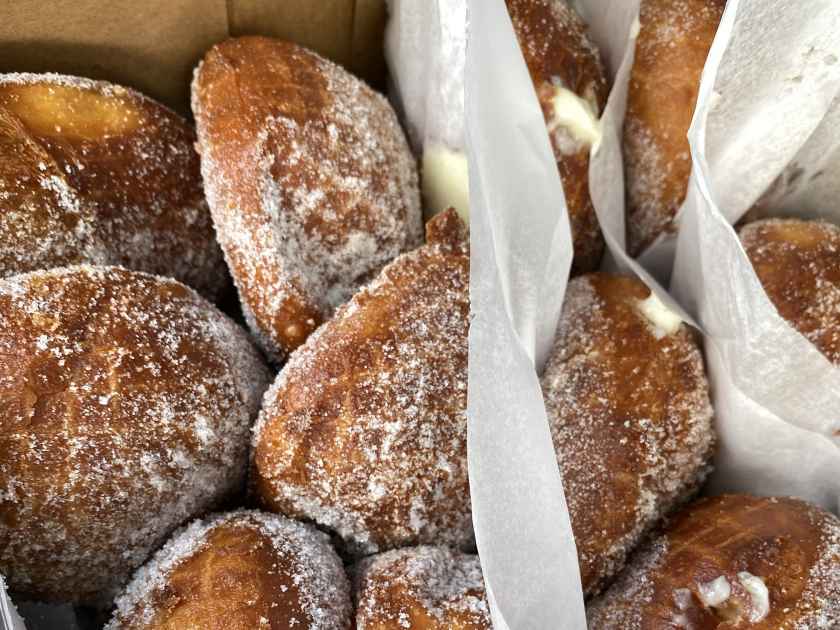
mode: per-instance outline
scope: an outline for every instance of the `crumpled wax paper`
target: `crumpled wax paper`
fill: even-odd
[[[740,491],[764,494],[791,494],[812,500],[837,511],[840,500],[840,462],[837,451],[840,416],[838,371],[805,339],[780,318],[761,287],[731,225],[758,203],[760,215],[821,217],[840,222],[840,206],[834,193],[840,192],[840,95],[839,5],[828,1],[814,3],[804,12],[801,4],[787,0],[730,0],[707,63],[691,136],[695,170],[685,205],[680,213],[679,250],[676,237],[664,237],[634,262],[624,251],[624,188],[620,147],[627,88],[637,31],[638,0],[621,4],[624,14],[596,0],[575,0],[614,82],[602,122],[603,139],[593,152],[590,168],[590,189],[614,267],[638,275],[669,307],[705,333],[708,367],[714,390],[720,447],[710,491]],[[677,301],[667,298],[662,286],[671,277],[670,288]],[[626,45],[620,48],[623,28]]]
[[[780,316],[761,286],[731,224],[759,201],[764,215],[837,217],[840,207],[829,192],[838,189],[840,169],[825,168],[838,162],[840,136],[832,125],[838,120],[840,104],[840,4],[828,0],[809,3],[807,11],[791,0],[744,0],[730,2],[704,71],[697,108],[689,136],[694,166],[688,197],[682,209],[672,281],[673,292],[704,329],[720,444],[712,491],[742,491],[763,494],[790,494],[809,499],[837,512],[840,501],[840,371]],[[820,210],[825,202],[834,207]]]
[[[704,329],[720,437],[719,455],[710,490],[799,495],[837,510],[840,463],[837,446],[838,371],[778,316],[760,286],[730,224],[758,201],[767,214],[792,205],[805,216],[839,216],[840,208],[825,208],[840,185],[827,171],[840,172],[840,142],[830,137],[840,119],[836,64],[839,5],[826,1],[803,7],[788,0],[730,0],[706,68],[692,136],[695,165],[678,239],[665,239],[638,260],[629,259],[624,244],[624,187],[620,140],[638,26],[639,0],[606,4],[601,0],[573,0],[601,51],[613,86],[602,120],[602,139],[592,152],[589,187],[610,253],[607,267],[636,274],[688,322]],[[581,599],[572,539],[557,547],[558,534],[569,537],[567,510],[559,490],[536,372],[553,336],[570,256],[566,218],[556,216],[558,178],[536,101],[511,42],[516,40],[504,18],[502,1],[471,3],[467,74],[467,121],[473,202],[471,295],[474,318],[470,336],[470,464],[476,531],[497,628],[585,627],[578,614]],[[545,269],[563,256],[562,277],[546,282]],[[575,592],[572,598],[552,599],[557,588]],[[662,289],[669,277],[676,302]]]
[[[426,215],[430,216],[453,205],[468,223],[469,192],[464,132],[464,79],[467,0],[388,0],[389,16],[385,40],[386,58],[390,67],[394,98],[403,114],[413,148],[421,159],[421,177]]]
[[[623,128],[630,77],[634,59],[636,39],[639,31],[639,14],[640,0],[626,0],[620,3],[612,3],[606,10],[604,0],[574,0],[573,5],[587,25],[590,36],[600,51],[611,87],[607,103],[600,121],[602,138],[592,149],[589,173],[590,194],[607,246],[607,254],[604,265],[605,270],[616,270],[636,276],[646,284],[668,308],[690,323],[694,323],[692,319],[669,294],[659,280],[666,278],[670,270],[671,258],[658,256],[645,265],[629,256],[626,251],[625,202],[625,185],[622,152]]]
[[[470,0],[466,80],[466,116],[471,196],[471,324],[469,340],[468,451],[473,520],[495,629],[556,628],[583,630],[586,626],[576,549],[537,374],[544,361],[556,329],[572,257],[572,242],[563,193],[543,118],[503,0]]]
[[[4,578],[0,574],[0,622],[3,630],[26,630],[25,626],[7,592]]]

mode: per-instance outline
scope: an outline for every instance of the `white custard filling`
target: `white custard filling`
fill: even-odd
[[[739,581],[744,588],[750,595],[752,602],[752,609],[749,618],[750,621],[754,623],[761,621],[769,614],[770,605],[769,600],[769,592],[763,580],[759,577],[753,575],[747,572],[739,572],[738,577]]]
[[[552,114],[548,124],[549,133],[553,133],[561,128],[568,132],[574,142],[585,147],[597,147],[602,137],[602,126],[595,107],[586,99],[579,96],[567,88],[560,86],[556,86],[552,102]]]
[[[674,334],[678,331],[682,321],[680,317],[666,306],[657,296],[653,291],[650,296],[644,300],[638,302],[638,309],[650,322],[654,329],[654,333],[657,339]]]
[[[465,223],[469,226],[469,181],[467,157],[464,153],[438,144],[430,144],[424,150],[422,161],[422,188],[427,212],[427,216],[432,216],[450,207],[454,207]]]
[[[708,607],[718,607],[729,599],[731,595],[731,586],[725,576],[721,576],[707,583],[698,584],[698,591],[701,601]]]

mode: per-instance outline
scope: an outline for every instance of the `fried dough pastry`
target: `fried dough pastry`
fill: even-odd
[[[570,281],[556,338],[541,381],[548,419],[561,470],[578,552],[583,588],[588,595],[597,592],[623,565],[628,554],[661,516],[692,495],[705,477],[713,448],[712,410],[702,356],[691,330],[663,305],[640,281],[629,277],[599,273],[582,276]]]
[[[768,296],[784,319],[808,339],[834,364],[840,365],[840,228],[827,222],[790,219],[768,219],[746,224],[740,231],[741,241]]]
[[[338,66],[295,44],[259,37],[242,37],[214,45],[196,71],[192,89],[192,105],[196,120],[205,188],[220,242],[239,292],[247,322],[265,351],[279,363],[391,258],[421,242],[422,218],[415,161],[393,111],[386,99]]]
[[[570,219],[574,249],[573,273],[592,271],[598,267],[603,254],[604,242],[589,193],[589,158],[591,148],[600,141],[600,125],[598,119],[605,105],[608,89],[599,53],[587,34],[585,25],[577,13],[563,0],[506,0],[509,13],[545,118],[562,182]]]
[[[360,561],[355,581],[356,609],[356,630],[493,630],[487,603],[481,567],[477,556],[458,552],[445,547],[422,546],[391,551]]]
[[[637,554],[621,577],[588,611],[589,627],[601,630],[644,630],[658,628],[689,628],[695,630],[814,630],[840,627],[840,519],[814,506],[791,498],[761,498],[739,495],[729,495],[701,500],[680,512],[662,533]]]
[[[123,594],[117,599],[115,614],[105,630],[283,630],[298,628],[302,630],[341,630],[350,628],[352,609],[349,583],[341,561],[331,546],[327,535],[308,525],[289,520],[281,516],[252,511],[237,511],[197,521],[182,529],[137,572]]]
[[[691,161],[687,136],[697,99],[701,74],[725,6],[725,0],[642,0],[640,11],[640,28],[630,80],[624,130],[624,158],[627,193],[627,227],[628,249],[632,256],[640,254],[662,234],[676,229],[673,220],[685,198],[691,167]]]
[[[429,220],[426,245],[395,260],[370,284],[359,292],[292,355],[267,395],[255,430],[252,481],[256,495],[266,508],[296,518],[309,519],[340,534],[353,556],[414,544],[429,543],[469,546],[473,541],[466,458],[467,339],[469,312],[469,258],[465,227],[452,209]]]
[[[112,84],[56,74],[0,74],[0,277],[31,271],[81,263],[116,265],[173,277],[192,286],[211,299],[217,298],[228,281],[203,192],[192,130],[179,115],[135,91]]]
[[[120,268],[79,266],[19,275],[0,282],[0,571],[8,576],[11,589],[30,599],[98,604],[109,601],[133,571],[182,522],[242,490],[247,469],[249,431],[270,375],[243,331],[193,291],[178,282]]]

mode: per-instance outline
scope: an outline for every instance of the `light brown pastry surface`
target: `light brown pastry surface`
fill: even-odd
[[[624,157],[627,194],[627,223],[628,251],[634,256],[640,254],[662,234],[674,230],[673,220],[685,197],[691,168],[691,162],[687,137],[697,98],[701,74],[725,6],[725,0],[641,0],[640,27],[630,80],[624,131]]]
[[[698,501],[676,515],[666,529],[638,553],[618,581],[600,598],[591,604],[588,611],[589,627],[600,630],[651,630],[663,628],[691,628],[696,630],[814,630],[840,627],[840,522],[835,516],[800,500],[785,498],[761,498],[739,495],[728,495]],[[758,578],[767,590],[767,606],[762,606],[761,587],[753,578]],[[715,590],[724,592],[717,598],[709,597]]]
[[[31,599],[94,603],[109,600],[137,566],[181,523],[243,489],[247,467],[249,430],[270,375],[243,331],[197,294],[176,281],[117,268],[81,266],[20,275],[0,281],[0,571],[9,578],[10,588]]]
[[[827,222],[792,219],[768,219],[747,224],[739,231],[742,243],[767,294],[783,318],[808,339],[833,363],[840,365],[840,228]]]
[[[661,516],[692,495],[706,475],[714,444],[709,388],[699,347],[691,331],[684,323],[672,334],[660,334],[640,310],[640,304],[651,293],[640,281],[629,277],[598,273],[581,276],[570,281],[554,346],[548,359],[541,382],[549,423],[561,470],[579,557],[583,588],[588,595],[596,592],[622,567],[628,554]]]
[[[280,516],[251,511],[237,511],[197,521],[180,531],[137,572],[125,591],[116,601],[116,610],[105,630],[295,630],[346,630],[350,628],[352,608],[349,583],[341,561],[330,544],[327,535],[310,526]]]
[[[214,300],[229,282],[203,193],[193,131],[179,115],[133,90],[103,82],[55,74],[0,74],[0,277],[37,270],[82,263],[116,265],[177,278]]]
[[[422,546],[389,551],[360,561],[355,581],[356,613],[356,630],[493,630],[479,560],[475,555],[461,553],[445,547]]]
[[[551,120],[554,114],[553,96],[555,86],[565,87],[587,101],[596,114],[600,115],[605,105],[608,89],[599,53],[587,35],[586,27],[578,14],[563,0],[506,0],[508,10],[547,123]],[[562,181],[570,218],[574,249],[573,272],[592,271],[598,267],[603,253],[604,243],[589,193],[588,178],[590,146],[577,141],[563,126],[551,130],[550,136]]]
[[[295,44],[258,37],[245,37],[224,41],[209,50],[194,76],[191,102],[196,119],[205,188],[220,242],[241,298],[247,321],[263,347],[276,361],[281,361],[361,285],[398,254],[419,244],[423,232],[416,164],[388,101],[338,66]]]
[[[396,259],[294,353],[267,394],[254,434],[252,484],[256,495],[266,509],[313,521],[340,534],[352,555],[361,555],[400,546],[429,543],[465,546],[473,541],[466,458],[467,337],[469,316],[469,259],[465,228],[452,209],[429,220],[426,244]]]

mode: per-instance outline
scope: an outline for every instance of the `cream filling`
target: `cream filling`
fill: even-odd
[[[764,619],[769,613],[770,606],[768,589],[762,579],[747,572],[739,572],[738,577],[739,581],[744,588],[750,595],[752,602],[752,609],[749,618],[751,622],[756,623]]]
[[[641,300],[637,303],[639,311],[647,318],[654,328],[654,333],[657,339],[674,334],[678,331],[682,322],[681,318],[667,307],[663,303],[654,292],[651,292],[648,298]]]
[[[717,607],[727,601],[731,595],[731,586],[724,576],[720,576],[712,581],[698,585],[698,590],[701,601],[708,607]]]
[[[552,115],[548,123],[549,134],[563,128],[577,144],[587,147],[597,147],[602,137],[602,126],[595,107],[586,99],[579,96],[567,88],[557,85],[552,100]]]
[[[465,223],[469,226],[469,181],[467,157],[463,152],[450,149],[444,145],[432,144],[425,148],[422,160],[422,188],[428,217],[441,212],[453,206]]]

